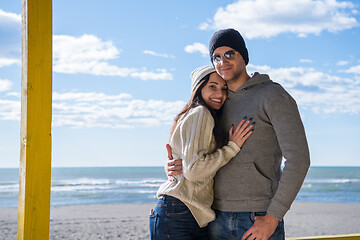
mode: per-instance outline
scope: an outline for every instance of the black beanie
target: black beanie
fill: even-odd
[[[211,58],[215,49],[219,47],[225,46],[230,47],[239,52],[244,60],[245,61],[245,65],[247,65],[249,61],[248,51],[246,47],[244,39],[238,31],[230,28],[226,29],[223,29],[218,31],[214,33],[211,39],[209,44],[209,48],[210,58]]]

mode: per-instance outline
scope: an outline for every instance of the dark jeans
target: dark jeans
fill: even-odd
[[[166,195],[159,199],[153,213],[149,217],[150,236],[150,240],[161,240],[165,239],[182,240],[193,240],[197,239],[202,240],[208,240],[208,227],[200,228],[192,214],[185,204],[176,198]]]
[[[266,214],[266,212],[224,212],[215,210],[216,216],[215,220],[209,224],[209,233],[210,239],[215,240],[220,240],[241,239],[243,235],[253,224],[255,220],[255,216],[262,216]],[[273,235],[268,240],[284,240],[285,238],[284,227],[284,223],[282,219],[279,223]]]

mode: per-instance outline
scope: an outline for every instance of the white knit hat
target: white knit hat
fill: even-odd
[[[196,87],[204,77],[216,71],[214,67],[212,66],[205,66],[195,69],[190,75],[192,80],[191,91],[194,91]]]

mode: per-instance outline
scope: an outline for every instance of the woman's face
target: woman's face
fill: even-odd
[[[205,86],[201,89],[201,94],[203,99],[208,106],[216,110],[219,110],[222,106],[226,99],[227,95],[227,86],[225,81],[215,72],[210,75],[209,80]]]

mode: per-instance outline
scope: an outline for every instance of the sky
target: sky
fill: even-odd
[[[246,41],[250,59],[247,69],[249,73],[257,72],[269,74],[272,80],[281,84],[297,101],[308,139],[312,166],[360,166],[360,1],[320,0],[251,0],[229,1],[190,0],[176,1],[160,0],[156,1],[140,0],[125,1],[111,0],[102,1],[90,0],[53,0],[53,107],[52,130],[52,167],[142,166],[163,166],[166,160],[165,145],[168,141],[170,128],[173,119],[190,97],[190,72],[198,67],[211,64],[208,52],[208,43],[215,30],[232,27],[238,30]],[[20,156],[21,30],[21,0],[0,0],[0,168],[15,168],[19,166]]]

